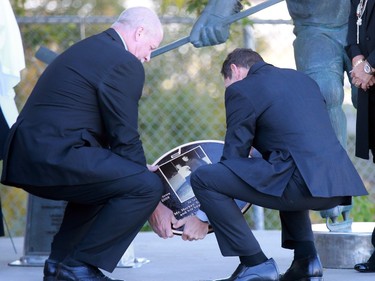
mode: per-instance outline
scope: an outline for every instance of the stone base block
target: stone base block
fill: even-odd
[[[312,226],[316,247],[320,257],[323,267],[327,268],[344,269],[352,269],[356,263],[366,262],[375,249],[371,243],[371,238],[375,223],[359,222],[352,223],[351,231],[347,232],[331,232],[327,229],[326,224],[313,224]]]

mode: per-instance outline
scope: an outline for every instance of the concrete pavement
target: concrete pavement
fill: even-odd
[[[230,275],[238,264],[238,259],[234,258],[222,257],[213,234],[209,234],[204,240],[192,242],[183,241],[178,235],[170,239],[164,240],[160,238],[152,232],[141,232],[136,238],[133,243],[135,257],[141,261],[150,261],[137,268],[129,268],[117,267],[112,274],[106,273],[113,278],[123,279],[127,281],[201,281],[224,277]],[[9,266],[8,264],[19,259],[23,254],[23,237],[14,238],[14,240],[18,254],[14,252],[10,238],[1,237],[0,240],[0,281],[42,281],[43,278],[42,267],[31,267]],[[265,253],[269,257],[273,257],[278,264],[280,272],[284,272],[290,265],[293,255],[291,251],[280,248],[280,231],[253,231],[259,241]],[[375,281],[375,273],[359,273],[351,269],[324,269],[324,281],[351,281],[355,280],[368,281]]]

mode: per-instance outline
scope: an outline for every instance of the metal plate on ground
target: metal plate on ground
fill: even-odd
[[[190,174],[200,166],[219,162],[223,150],[224,142],[215,140],[199,140],[181,145],[172,149],[157,159],[153,164],[159,166],[156,172],[159,175],[163,182],[165,190],[161,200],[162,203],[172,210],[177,219],[181,219],[188,216],[194,215],[199,209],[200,205],[193,192],[190,182]],[[181,235],[184,228],[172,229],[175,234]],[[247,204],[241,210],[243,214],[251,205]],[[208,232],[212,232],[211,226]]]

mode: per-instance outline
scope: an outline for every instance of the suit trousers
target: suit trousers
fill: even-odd
[[[25,187],[24,189],[34,195],[48,199],[68,201],[62,223],[52,242],[50,258],[61,262],[67,257],[101,268],[107,271],[112,272],[128,247],[156,207],[162,196],[163,186],[159,177],[145,168],[145,172],[107,182],[75,186],[41,187]]]
[[[195,194],[201,205],[201,209],[206,213],[212,226],[217,239],[221,252],[223,256],[247,256],[256,254],[260,252],[261,248],[246,221],[241,211],[233,199],[239,199],[246,202],[260,206],[281,211],[280,215],[282,230],[282,246],[285,248],[294,249],[294,242],[307,241],[314,241],[309,214],[309,209],[328,209],[338,205],[342,202],[342,197],[324,198],[313,198],[307,187],[297,168],[281,197],[271,195],[259,192],[241,179],[225,166],[220,163],[199,167],[191,176],[191,184]]]
[[[368,129],[369,133],[369,147],[372,151],[373,156],[374,156],[375,146],[375,92],[374,94],[375,91],[372,91],[370,94],[366,93],[368,96],[368,107],[369,105],[368,112],[369,116],[368,119],[369,125]],[[373,157],[373,161],[375,162],[375,160]]]

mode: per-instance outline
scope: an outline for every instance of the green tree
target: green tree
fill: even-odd
[[[179,10],[183,10],[184,8],[189,12],[200,14],[208,2],[208,0],[179,0],[175,1],[167,0],[162,0],[161,3],[161,12],[162,12],[166,11],[168,7],[172,6],[176,6]]]
[[[14,11],[16,15],[21,16],[30,16],[73,15],[85,16],[100,15],[107,15],[111,16],[120,13],[118,12],[123,10],[123,1],[117,0],[103,0],[99,1],[93,0],[67,0],[57,1],[53,0],[45,1],[38,2],[38,5],[32,5],[32,1],[28,2],[25,0],[10,0]]]

